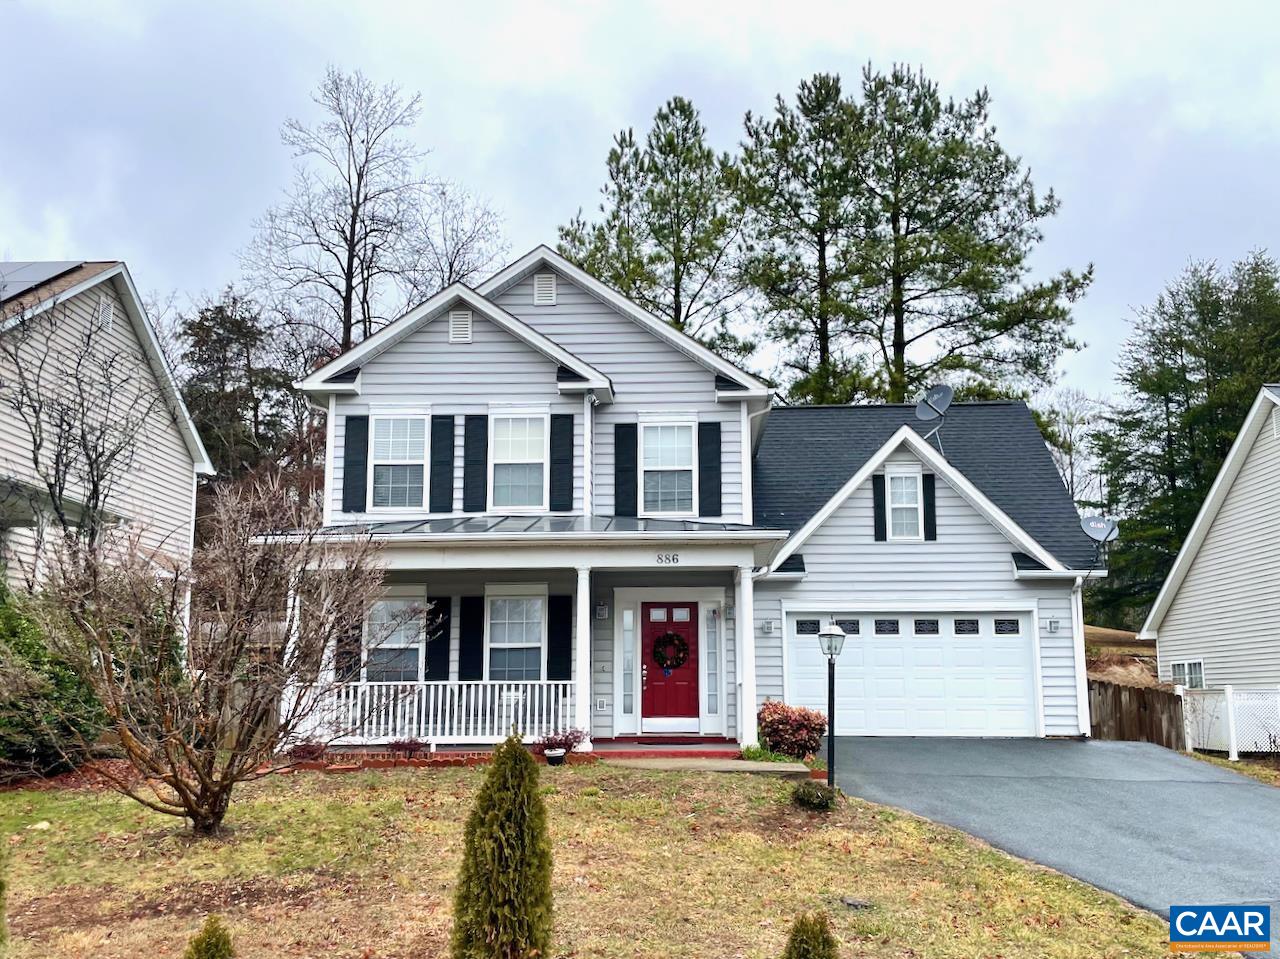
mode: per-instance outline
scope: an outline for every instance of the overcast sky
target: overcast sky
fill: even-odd
[[[286,116],[312,117],[309,95],[329,62],[423,94],[424,112],[416,134],[435,174],[460,181],[503,213],[513,257],[540,242],[554,243],[556,227],[580,207],[594,209],[612,133],[628,125],[645,131],[656,107],[676,93],[698,106],[718,148],[735,146],[746,109],[760,112],[815,71],[835,71],[853,81],[863,65],[918,64],[956,98],[988,86],[1003,145],[1026,161],[1040,190],[1053,187],[1063,203],[1036,261],[1046,270],[1095,264],[1097,281],[1077,310],[1077,332],[1090,346],[1063,363],[1063,382],[1094,392],[1110,390],[1114,351],[1126,334],[1134,305],[1146,304],[1192,259],[1234,260],[1253,248],[1271,248],[1280,218],[1280,8],[1273,4],[1013,4],[987,7],[975,2],[806,5],[777,3],[424,3],[74,3],[1,1],[0,259],[125,259],[141,289],[197,295],[235,280],[253,219],[278,198],[290,175],[291,158],[278,140]]]

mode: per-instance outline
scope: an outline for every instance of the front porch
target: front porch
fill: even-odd
[[[389,549],[384,598],[376,604],[359,640],[333,652],[328,670],[310,691],[315,703],[297,737],[344,747],[375,747],[415,739],[431,748],[495,744],[515,730],[531,742],[576,728],[588,733],[587,750],[594,741],[715,739],[720,745],[755,742],[755,680],[753,630],[736,628],[752,621],[753,547],[692,547],[685,543],[680,554],[663,549],[609,549],[596,566],[532,566],[533,551],[486,551],[487,566],[433,568],[429,550]],[[568,551],[538,550],[548,561]]]

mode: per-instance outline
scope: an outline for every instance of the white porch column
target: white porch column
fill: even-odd
[[[574,691],[573,700],[574,726],[586,732],[589,737],[579,750],[590,751],[592,677],[590,660],[591,636],[590,602],[590,567],[577,567],[574,655]]]
[[[735,577],[735,640],[736,644],[739,697],[738,710],[738,738],[741,745],[748,746],[759,744],[756,717],[756,671],[753,584],[753,566],[747,565],[738,567]]]

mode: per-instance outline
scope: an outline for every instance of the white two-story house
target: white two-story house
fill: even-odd
[[[343,651],[324,716],[341,716],[364,744],[413,737],[442,744],[498,741],[515,725],[531,739],[573,725],[598,740],[664,736],[756,741],[755,709],[767,697],[811,705],[825,703],[825,664],[817,652],[816,624],[834,618],[851,634],[841,664],[837,732],[924,735],[1077,735],[1087,733],[1079,583],[1094,556],[1038,431],[1022,404],[959,405],[950,415],[945,457],[916,431],[909,406],[775,409],[767,386],[603,285],[546,247],[539,247],[473,290],[457,283],[299,383],[328,413],[326,532],[335,536],[370,535],[385,546],[386,598],[374,608],[362,648]]]

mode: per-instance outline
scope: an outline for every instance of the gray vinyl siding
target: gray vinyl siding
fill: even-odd
[[[743,518],[741,402],[715,400],[715,373],[565,278],[558,275],[556,305],[533,306],[533,275],[529,275],[493,298],[497,304],[612,379],[616,400],[595,410],[593,512],[599,515],[613,515],[614,425],[620,422],[635,422],[640,412],[694,413],[701,422],[719,421],[722,425],[722,518],[734,522],[751,521]]]
[[[892,611],[904,606],[947,612],[949,602],[971,608],[976,602],[995,612],[1006,606],[1026,607],[1038,603],[1039,620],[1037,634],[1041,663],[1041,681],[1046,735],[1079,735],[1070,585],[1014,580],[1010,555],[1013,548],[1001,533],[939,476],[936,489],[937,541],[900,543],[874,541],[871,482],[859,487],[801,547],[807,571],[803,581],[757,581],[755,597],[757,688],[758,699],[784,699],[783,650],[785,635],[783,604],[790,611],[839,612],[849,604],[875,604]],[[765,621],[774,623],[773,633],[764,633]],[[911,458],[902,451],[890,461]],[[1050,632],[1050,621],[1057,621],[1057,632]]]
[[[106,504],[110,510],[138,527],[143,545],[181,558],[190,554],[194,516],[194,462],[166,402],[157,402],[160,385],[112,280],[107,280],[66,300],[31,321],[42,325],[51,320],[58,325],[54,341],[66,348],[68,359],[78,355],[77,341],[84,336],[95,315],[100,293],[113,301],[114,314],[111,331],[94,341],[115,353],[132,375],[132,396],[155,406],[138,438],[131,462],[118,478]],[[31,438],[26,428],[7,410],[0,410],[0,475],[39,485],[31,460]],[[37,536],[32,528],[23,527],[8,530],[3,537],[10,585],[21,585],[34,564]],[[129,404],[115,396],[111,408],[122,408]],[[5,359],[0,356],[0,379],[6,378]]]
[[[1160,679],[1171,682],[1171,662],[1202,659],[1206,686],[1240,685],[1249,686],[1280,684],[1280,452],[1280,443],[1275,438],[1271,416],[1266,417],[1157,631]]]
[[[425,508],[429,492],[424,494],[424,509],[367,513],[342,512],[343,457],[346,415],[367,415],[374,404],[429,405],[431,415],[455,415],[454,512],[462,511],[463,415],[490,413],[492,404],[527,404],[574,415],[574,511],[581,511],[583,504],[584,399],[578,394],[560,394],[556,381],[557,364],[498,326],[474,314],[471,344],[449,344],[447,319],[436,318],[363,366],[361,375],[362,387],[360,396],[337,396],[335,403],[333,466],[329,484],[333,522],[349,522],[369,518],[388,520],[432,515]]]

